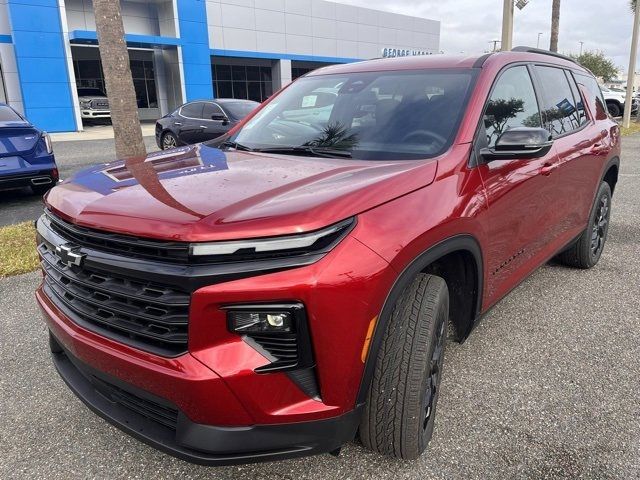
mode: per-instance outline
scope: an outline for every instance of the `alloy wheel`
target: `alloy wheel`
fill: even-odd
[[[606,238],[610,207],[609,206],[609,199],[605,194],[599,199],[597,210],[592,227],[591,246],[592,253],[596,258],[602,251]]]

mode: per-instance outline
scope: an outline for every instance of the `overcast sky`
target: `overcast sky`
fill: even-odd
[[[337,0],[345,3],[423,17],[441,21],[441,49],[446,53],[477,53],[490,49],[489,41],[501,38],[502,0]],[[580,40],[584,42],[584,50],[601,50],[617,64],[623,71],[627,70],[633,20],[628,0],[562,0],[560,20],[559,51],[563,53],[577,53],[580,48]],[[548,50],[552,0],[530,0],[528,5],[521,11],[515,8],[514,33],[514,45],[536,46],[538,32],[542,32],[540,46]]]

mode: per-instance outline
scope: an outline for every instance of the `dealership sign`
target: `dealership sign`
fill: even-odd
[[[401,57],[414,56],[431,55],[431,52],[420,50],[410,49],[406,49],[390,48],[386,47],[382,49],[382,58],[388,58]]]

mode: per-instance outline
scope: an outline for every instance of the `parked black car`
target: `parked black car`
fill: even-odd
[[[251,100],[228,99],[219,99],[213,100],[193,101],[183,105],[173,112],[159,119],[156,123],[155,133],[157,144],[162,150],[182,145],[198,143],[216,138],[228,132],[232,127],[255,109],[260,104]]]

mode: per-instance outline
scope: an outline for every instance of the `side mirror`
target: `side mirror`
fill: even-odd
[[[220,121],[224,123],[224,124],[228,123],[228,118],[222,113],[214,113],[213,115],[212,113],[211,119],[215,121]]]
[[[494,147],[481,149],[480,154],[485,161],[519,159],[532,159],[542,157],[548,153],[553,145],[553,141],[550,133],[545,128],[531,127],[516,127],[504,131],[498,138]]]

